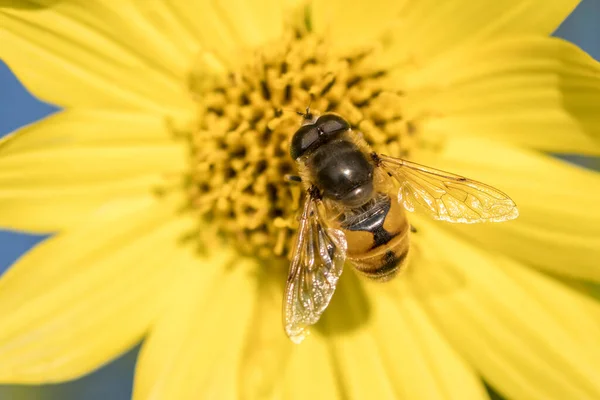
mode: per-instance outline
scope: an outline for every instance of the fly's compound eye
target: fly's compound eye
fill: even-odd
[[[333,114],[325,114],[318,118],[315,124],[323,136],[324,135],[329,136],[333,136],[346,131],[350,129],[349,123],[343,118]]]
[[[350,129],[350,125],[345,119],[333,114],[324,114],[318,118],[314,124],[307,124],[300,127],[293,136],[290,147],[290,154],[293,159],[296,160],[308,151],[313,149],[336,138],[340,134]]]
[[[312,124],[307,124],[309,125],[304,125],[297,130],[292,139],[290,147],[290,152],[291,158],[295,160],[302,156],[305,152],[319,141],[319,131],[316,125]]]

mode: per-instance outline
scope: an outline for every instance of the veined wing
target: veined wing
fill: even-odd
[[[346,255],[347,244],[343,233],[339,230],[327,228],[320,216],[317,201],[309,194],[305,202],[289,273],[284,298],[284,326],[286,333],[293,342],[300,343],[308,333],[308,327],[316,323],[328,305],[334,293],[338,279],[341,275]]]
[[[518,210],[515,203],[504,193],[486,184],[457,175],[421,165],[416,163],[383,155],[378,156],[382,168],[399,183],[398,201],[409,211],[414,211],[415,207],[419,207],[435,219],[458,223],[499,222],[515,219],[518,215]]]

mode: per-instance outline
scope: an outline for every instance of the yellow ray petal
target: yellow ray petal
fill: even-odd
[[[193,38],[199,43],[202,52],[210,53],[221,63],[221,67],[230,67],[234,65],[241,54],[239,50],[249,50],[255,47],[277,39],[282,35],[284,25],[283,6],[282,2],[274,0],[247,1],[243,0],[225,1],[214,1],[163,0],[154,2],[164,3],[164,8],[168,8],[178,21],[180,29],[185,30],[186,34]],[[136,0],[143,5],[146,0]]]
[[[113,111],[97,111],[76,109],[59,113],[0,140],[0,225],[9,228],[42,232],[59,230],[80,222],[90,212],[106,201],[126,197],[145,195],[163,181],[164,176],[177,174],[185,168],[186,159],[184,145],[176,142],[164,119],[159,116],[140,113],[125,113]]]
[[[578,4],[580,0],[561,0],[550,3],[542,0],[507,0],[499,2],[489,1],[481,1],[455,0],[440,2],[436,0],[425,0],[421,1],[405,1],[406,6],[399,11],[397,23],[390,32],[386,52],[388,60],[396,64],[423,65],[425,61],[439,57],[446,53],[465,45],[470,45],[501,36],[522,35],[532,34],[546,36],[553,32]]]
[[[300,345],[294,345],[292,356],[286,370],[285,382],[285,386],[283,394],[284,399],[302,400],[307,399],[338,399],[342,398],[343,389],[339,387],[344,383],[337,380],[336,371],[327,338],[321,335],[316,334],[311,336]]]
[[[474,135],[488,137],[547,151],[600,154],[600,116],[595,105],[600,103],[600,64],[574,45],[558,39],[550,38],[521,37],[517,39],[505,39],[442,59],[407,78],[406,83],[416,90],[413,96],[408,95],[407,104],[413,109],[413,113],[431,113],[433,116],[423,129],[450,137],[458,135]],[[426,91],[419,91],[419,87],[427,87]]]
[[[379,344],[370,329],[375,313],[355,275],[347,270],[338,283],[338,287],[330,305],[321,319],[319,327],[328,338],[331,354],[342,392],[349,399],[375,398],[380,399],[394,399],[397,395],[396,389],[391,374],[384,362]]]
[[[53,382],[71,379],[89,372],[107,362],[136,343],[146,331],[158,312],[164,298],[162,294],[178,271],[177,259],[174,255],[179,235],[185,234],[189,227],[187,219],[174,218],[173,205],[163,201],[145,200],[125,203],[105,210],[77,229],[50,238],[21,258],[0,280],[0,382],[31,383]]]
[[[32,92],[44,100],[63,106],[118,106],[163,111],[191,106],[186,95],[185,77],[198,46],[182,35],[172,15],[167,14],[160,18],[156,11],[156,2],[121,1],[117,3],[93,0],[83,3],[71,1],[49,2],[43,5],[27,5],[20,7],[0,7],[0,56]]]
[[[418,304],[405,291],[400,299],[390,294],[391,284],[366,283],[362,286],[352,272],[347,271],[330,306],[323,317],[324,330],[328,337],[339,376],[338,380],[343,386],[343,392],[348,398],[361,399],[365,398],[448,399],[486,399],[487,395],[480,379],[450,346],[439,331],[434,327]]]
[[[312,397],[334,399],[340,397],[333,361],[328,348],[326,338],[321,335],[313,335],[301,345],[296,345],[284,334],[281,315],[282,311],[283,288],[286,279],[285,262],[280,270],[263,268],[255,277],[255,290],[258,297],[252,313],[243,351],[241,357],[238,382],[240,386],[239,399],[281,399],[306,399]]]
[[[405,5],[406,1],[382,0],[377,0],[365,2],[355,2],[351,5],[341,0],[314,0],[311,5],[311,25],[315,31],[328,37],[336,48],[346,48],[370,42],[378,37],[386,28],[390,28]]]
[[[190,273],[176,287],[166,314],[157,323],[141,351],[134,384],[134,399],[195,399],[199,398],[236,399],[238,395],[237,374],[245,336],[255,296],[253,281],[243,260],[231,260],[231,250],[224,249],[211,257],[189,259],[186,266]]]
[[[372,296],[379,305],[381,314],[374,329],[384,358],[397,388],[401,393],[401,398],[446,399],[487,399],[486,391],[479,377],[456,350],[451,347],[443,335],[428,318],[421,306],[405,292],[400,291],[402,299],[381,294],[382,288],[376,283],[372,285]],[[403,285],[404,281],[401,275],[395,283]]]
[[[455,224],[442,224],[447,228],[466,236],[471,240],[488,248],[497,250],[530,264],[567,276],[600,281],[600,269],[598,262],[600,255],[600,212],[598,206],[600,202],[600,174],[576,167],[553,158],[484,139],[455,138],[449,141],[441,153],[418,156],[421,162],[483,182],[498,188],[513,198],[521,213],[518,220],[502,223],[462,226]]]
[[[581,398],[598,398],[600,394],[600,383],[597,379],[597,372],[600,367],[600,349],[597,345],[597,339],[600,335],[600,326],[594,317],[600,309],[598,303],[558,282],[507,258],[485,252],[437,228],[434,223],[415,216],[419,228],[414,245],[417,261],[407,284],[456,349],[496,388],[508,398],[570,399]]]
[[[283,289],[286,278],[284,267],[286,263],[279,263],[280,269],[276,262],[271,261],[267,264],[262,265],[253,277],[257,299],[253,308],[243,350],[240,356],[240,362],[238,375],[239,391],[239,398],[246,399],[261,399],[281,397],[284,382],[283,375],[292,357],[292,351],[300,347],[294,345],[284,333],[282,325],[282,309]],[[327,389],[327,382],[333,385],[332,374],[320,378],[324,385],[323,390]],[[291,386],[295,388],[296,378],[295,374],[301,372],[295,369],[291,374]],[[294,363],[299,369],[306,358],[300,357],[301,361]],[[284,398],[293,397],[292,393],[285,393]],[[321,371],[326,369],[326,363]],[[301,379],[307,377],[303,374]]]

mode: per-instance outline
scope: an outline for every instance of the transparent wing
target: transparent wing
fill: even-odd
[[[326,228],[322,222],[316,202],[311,196],[307,196],[301,220],[297,239],[293,254],[284,297],[284,325],[286,333],[293,342],[300,343],[308,333],[307,328],[317,322],[329,303],[335,290],[338,279],[341,275],[346,255],[347,244],[343,234],[340,230]]]
[[[518,210],[515,203],[504,193],[486,184],[453,174],[400,159],[379,155],[382,168],[399,183],[398,201],[409,211],[413,211],[417,205],[435,219],[458,223],[499,222],[513,219],[518,216]]]

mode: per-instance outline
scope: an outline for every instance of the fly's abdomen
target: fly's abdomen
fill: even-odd
[[[349,257],[349,260],[359,272],[372,279],[379,281],[386,281],[394,277],[401,270],[407,259],[409,250],[409,243],[408,236],[401,237],[397,235],[387,248],[380,248],[376,251],[369,252],[353,257]]]
[[[340,227],[344,232],[348,245],[347,257],[356,269],[368,277],[380,281],[385,281],[395,276],[407,259],[409,248],[409,225],[403,208],[396,202],[391,200],[387,195],[379,194],[374,201],[354,214],[344,216]]]

